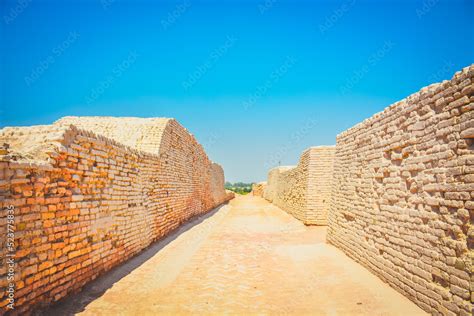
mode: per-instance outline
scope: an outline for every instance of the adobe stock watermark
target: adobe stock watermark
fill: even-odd
[[[16,266],[15,257],[15,209],[13,205],[9,205],[6,209],[7,213],[7,223],[5,251],[5,263],[7,270],[7,281],[6,288],[7,298],[6,297],[7,303],[6,307],[12,311],[15,307],[15,264]]]
[[[100,96],[104,94],[104,92],[112,86],[114,82],[122,76],[128,69],[134,65],[136,61],[139,56],[136,51],[131,51],[127,57],[114,67],[109,75],[98,83],[95,88],[94,87],[86,98],[86,103],[89,105],[96,101]]]
[[[327,31],[336,25],[337,22],[346,15],[355,4],[357,0],[348,0],[344,2],[343,2],[338,8],[333,11],[331,15],[327,16],[324,22],[325,23],[319,24],[319,32],[324,35]]]
[[[446,75],[451,74],[454,67],[454,63],[451,61],[444,61],[444,62],[443,66],[429,76],[429,82],[438,82],[443,80],[443,77],[444,79]]]
[[[59,58],[80,38],[80,34],[76,31],[74,31],[69,33],[66,39],[58,45],[52,49],[50,54],[37,65],[31,72],[29,76],[24,77],[25,85],[30,86],[40,78],[57,60]]]
[[[8,15],[4,15],[3,17],[4,23],[8,25],[11,23],[20,15],[26,10],[32,1],[33,0],[17,0],[15,6],[11,8],[8,12]]]
[[[379,48],[379,49],[369,56],[366,63],[360,68],[354,71],[352,74],[339,89],[341,94],[345,95],[351,91],[370,71],[374,67],[392,50],[395,45],[393,41],[389,40],[384,42],[383,46]]]
[[[182,82],[182,86],[186,91],[193,87],[210,69],[212,69],[223,56],[226,55],[230,48],[234,46],[237,41],[237,39],[234,35],[230,36],[228,35],[225,42],[217,48],[212,51],[208,57],[203,63],[196,67],[194,71],[188,75],[187,79]]]
[[[259,13],[262,15],[272,8],[277,1],[278,0],[263,0],[258,6]]]
[[[113,4],[117,1],[115,0],[100,0],[100,2],[104,10],[108,10],[112,5]]]
[[[266,95],[271,88],[286,74],[287,74],[292,67],[296,64],[297,61],[298,60],[291,56],[287,56],[284,62],[270,74],[269,78],[265,82],[265,83],[257,87],[256,89],[242,104],[245,110],[247,110],[254,106],[262,97]]]
[[[209,136],[204,140],[202,144],[205,149],[206,147],[206,151],[210,148],[214,146],[220,139],[220,137],[217,133],[213,132],[211,132]]]
[[[281,159],[291,150],[295,148],[308,134],[316,125],[317,121],[315,117],[310,117],[304,122],[298,130],[292,133],[288,142],[278,148],[278,150],[271,154],[265,162],[263,167],[267,170],[280,164]]]
[[[424,0],[421,7],[416,9],[416,14],[419,19],[420,19],[431,11],[439,2],[439,0]]]
[[[164,30],[166,30],[170,27],[175,24],[178,19],[191,7],[191,3],[189,0],[185,0],[178,4],[177,4],[171,12],[168,12],[166,19],[162,19],[161,21],[161,25]]]

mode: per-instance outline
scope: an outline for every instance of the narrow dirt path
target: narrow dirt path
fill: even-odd
[[[422,310],[337,249],[325,243],[326,228],[305,226],[291,216],[260,198],[249,196],[239,196],[230,203],[204,219],[178,234],[165,245],[106,290],[104,294],[81,308],[81,315],[140,315],[163,314],[302,314],[325,315],[425,315]]]

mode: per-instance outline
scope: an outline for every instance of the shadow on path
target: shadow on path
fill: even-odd
[[[215,208],[206,214],[194,217],[173,231],[167,236],[160,240],[153,243],[149,246],[130,259],[111,269],[87,284],[77,293],[71,293],[63,299],[46,308],[40,309],[33,313],[33,315],[40,316],[59,316],[74,315],[85,310],[85,307],[90,303],[101,296],[117,282],[129,274],[155,255],[162,249],[176,239],[183,233],[198,225],[218,212],[223,207],[229,203],[227,202]]]

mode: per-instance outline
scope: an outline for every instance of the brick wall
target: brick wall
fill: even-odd
[[[273,203],[282,189],[281,185],[282,183],[282,174],[288,171],[290,171],[296,168],[295,166],[280,166],[272,169],[268,172],[267,184],[264,189],[263,196],[268,201]],[[304,181],[301,182],[304,183]],[[301,191],[304,192],[304,190]]]
[[[267,183],[265,182],[261,182],[259,183],[254,183],[252,186],[252,195],[255,196],[263,197],[264,191]]]
[[[28,311],[34,306],[48,304],[78,290],[85,284],[119,263],[126,260],[165,235],[193,216],[203,214],[233,196],[224,191],[224,178],[222,168],[210,162],[201,145],[182,127],[174,120],[160,119],[150,122],[147,118],[143,132],[138,121],[132,126],[125,124],[132,134],[138,135],[135,143],[129,141],[129,146],[110,138],[76,127],[81,118],[75,118],[74,126],[61,122],[49,126],[39,126],[20,128],[5,128],[0,131],[0,144],[7,143],[0,151],[0,194],[1,210],[0,225],[1,231],[7,231],[7,206],[12,205],[15,209],[15,301],[16,311]],[[2,264],[0,272],[0,312],[7,310],[8,298],[8,272],[6,264]],[[4,246],[1,250],[2,260],[6,258],[8,250]],[[120,133],[126,135],[128,131],[121,129]],[[118,136],[111,132],[110,137]]]
[[[224,189],[225,185],[225,181],[223,168],[217,163],[211,163],[211,185],[210,189],[211,195],[213,201],[213,205],[219,205],[228,200],[228,192]],[[234,197],[233,192],[230,192],[230,196]]]
[[[339,135],[337,139],[332,200],[329,218],[328,241],[365,266],[428,312],[447,315],[472,315],[473,302],[474,208],[474,65],[455,74],[452,80],[429,86],[399,102]]]
[[[159,154],[164,133],[165,128],[170,128],[170,123],[174,119],[164,118],[148,118],[126,117],[102,117],[98,116],[80,117],[69,116],[61,118],[54,124],[63,126],[74,125],[85,130],[89,130],[109,138],[113,139],[122,144],[136,149]]]
[[[295,167],[278,167],[269,171],[267,184],[265,187],[263,196],[268,200],[308,225],[326,225],[327,221],[327,213],[329,208],[331,191],[332,168],[335,146],[320,146],[318,147],[312,147],[303,152],[298,165]]]

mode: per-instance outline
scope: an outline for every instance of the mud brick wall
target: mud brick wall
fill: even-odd
[[[98,116],[80,117],[68,116],[60,119],[53,124],[62,126],[74,125],[83,129],[93,131],[99,134],[117,141],[118,142],[136,149],[155,153],[159,153],[161,146],[162,138],[164,134],[163,132],[167,127],[170,128],[169,124],[172,119],[166,118],[148,118],[126,117],[102,117]]]
[[[62,118],[55,123],[55,125],[66,126],[73,125],[86,130],[90,130],[115,140],[121,143],[136,149],[157,154],[162,158],[165,158],[165,164],[170,167],[165,167],[161,170],[170,172],[169,181],[171,183],[177,184],[182,188],[188,188],[191,184],[198,188],[197,183],[191,183],[191,179],[190,174],[182,174],[182,177],[175,178],[176,171],[179,171],[183,164],[190,164],[189,159],[206,159],[205,165],[207,170],[197,170],[197,174],[200,175],[204,172],[210,172],[212,200],[214,206],[221,204],[231,198],[224,190],[224,173],[222,167],[215,163],[211,163],[207,158],[202,147],[191,134],[174,119],[164,118],[109,117],[100,117],[96,116],[88,117],[76,117],[71,116]],[[183,142],[189,145],[191,152],[183,153]],[[191,154],[196,151],[205,155],[198,155],[196,158]]]
[[[318,147],[312,147],[303,152],[298,165],[295,167],[278,167],[270,170],[267,184],[264,190],[264,198],[281,208],[303,222],[308,225],[327,225],[327,214],[330,204],[332,173],[335,146],[320,146]]]
[[[295,166],[280,166],[272,169],[268,172],[267,184],[264,189],[263,197],[270,202],[272,202],[278,198],[277,196],[281,190],[280,188],[281,182],[281,178],[282,178],[281,174],[287,171],[291,170],[295,168]]]
[[[255,196],[263,197],[264,192],[266,184],[268,184],[265,182],[262,182],[258,183],[254,183],[252,186],[252,195]]]
[[[426,311],[434,314],[455,315],[472,315],[473,290],[474,226],[474,65],[455,74],[451,80],[429,86],[399,102],[339,135],[337,139],[332,200],[329,216],[328,241],[362,264]]]
[[[30,311],[34,306],[46,305],[78,290],[85,284],[116,265],[126,260],[165,235],[193,216],[203,214],[232,196],[224,192],[222,168],[210,161],[202,148],[192,136],[174,120],[166,120],[166,124],[141,139],[160,137],[160,144],[149,146],[151,152],[130,147],[112,139],[68,124],[19,128],[6,128],[0,131],[0,144],[7,143],[0,151],[0,200],[1,204],[0,231],[7,231],[6,206],[13,205],[15,209],[15,305],[17,312]],[[7,266],[2,262],[0,273],[0,311],[7,311]],[[1,256],[4,261],[6,254],[6,247],[1,247]]]
[[[225,187],[225,181],[223,168],[217,163],[211,163],[211,185],[210,189],[212,196],[213,205],[216,206],[221,204],[229,199],[228,194],[223,188]]]

